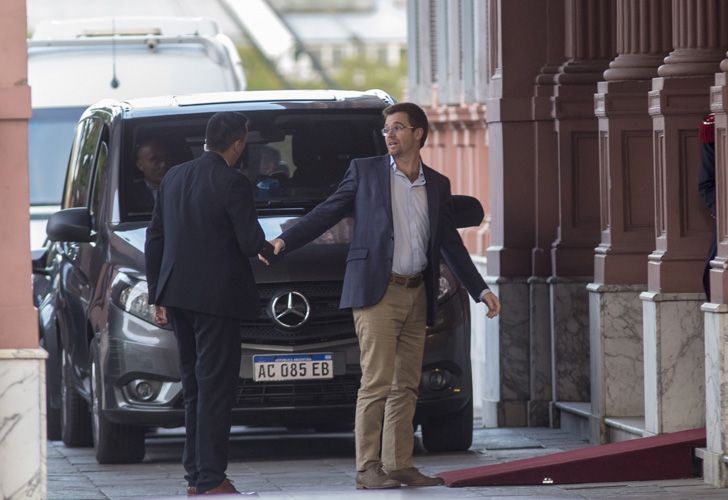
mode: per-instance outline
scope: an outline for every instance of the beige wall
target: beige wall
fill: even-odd
[[[27,84],[26,10],[25,0],[3,0],[0,4],[0,44],[3,48],[3,56],[0,68],[0,215],[0,277],[0,348],[37,347],[38,343],[36,312],[32,304],[28,211],[29,202],[28,183],[27,121],[30,116],[30,90]]]

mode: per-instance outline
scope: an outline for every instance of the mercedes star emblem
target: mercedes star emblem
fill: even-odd
[[[310,313],[310,306],[307,300],[301,293],[294,291],[289,291],[276,294],[272,300],[270,306],[271,316],[275,323],[285,328],[296,328],[301,326],[308,320]]]

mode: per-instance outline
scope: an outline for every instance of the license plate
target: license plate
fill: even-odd
[[[318,353],[314,354],[287,354],[253,355],[253,379],[257,382],[293,380],[324,379],[333,379],[333,355],[329,353]]]

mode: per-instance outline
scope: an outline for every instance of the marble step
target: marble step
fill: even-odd
[[[606,442],[618,442],[645,437],[644,431],[645,427],[645,421],[643,416],[635,417],[605,417]]]
[[[576,435],[583,439],[597,443],[599,440],[597,436],[592,436],[592,430],[590,422],[595,419],[591,411],[591,404],[587,402],[556,402],[554,406],[560,411],[560,428]],[[604,442],[608,443],[629,440],[644,437],[645,424],[643,415],[633,417],[607,417],[604,421],[606,434]]]
[[[564,430],[573,434],[584,440],[591,441],[590,421],[591,413],[591,402],[554,402],[554,406],[559,413],[559,427]]]

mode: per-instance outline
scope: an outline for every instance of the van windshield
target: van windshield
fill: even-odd
[[[86,107],[66,107],[62,108],[34,108],[29,123],[29,171],[30,205],[59,205],[61,201],[64,181],[71,146],[73,139],[75,126]]]
[[[383,122],[380,110],[329,110],[245,112],[250,121],[246,148],[237,167],[252,183],[257,207],[261,209],[309,209],[335,191],[352,159],[385,154],[386,148],[380,132]],[[210,114],[203,117],[129,120],[125,135],[126,140],[121,172],[121,203],[122,219],[126,221],[150,220],[153,208],[156,187],[169,166],[184,162],[200,156],[203,152],[205,126]]]

